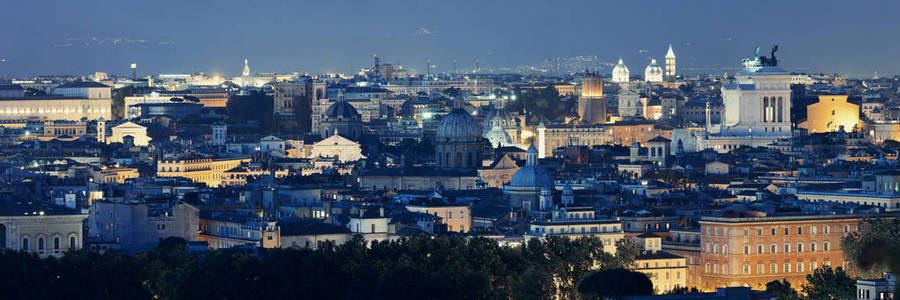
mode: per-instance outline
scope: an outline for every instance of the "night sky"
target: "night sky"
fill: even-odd
[[[254,72],[350,72],[371,63],[371,56],[377,52],[383,61],[421,70],[427,57],[441,71],[449,70],[451,60],[458,60],[458,69],[471,68],[475,58],[481,59],[481,69],[543,63],[546,58],[595,55],[609,62],[622,56],[634,75],[641,72],[651,56],[662,62],[667,45],[672,43],[682,68],[699,68],[699,72],[721,73],[720,66],[736,67],[758,44],[766,54],[773,43],[781,45],[777,56],[789,71],[837,73],[869,77],[876,71],[883,76],[898,73],[900,46],[900,1],[567,1],[424,1],[402,0],[370,1],[298,1],[294,0],[252,1],[135,0],[121,1],[72,1],[0,0],[0,58],[0,77],[46,74],[85,74],[96,71],[127,75],[130,62],[138,62],[139,73],[178,73],[199,71],[238,75],[247,57]]]

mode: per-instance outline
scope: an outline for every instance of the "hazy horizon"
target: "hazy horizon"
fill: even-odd
[[[232,76],[240,73],[244,58],[249,59],[252,72],[351,73],[371,64],[371,56],[376,53],[383,61],[422,71],[426,58],[441,72],[449,70],[452,59],[457,61],[457,70],[472,69],[475,58],[480,60],[481,69],[539,64],[551,57],[595,56],[607,63],[622,57],[634,74],[641,74],[652,56],[662,64],[667,46],[671,43],[678,57],[678,68],[684,72],[723,73],[719,67],[738,67],[740,58],[751,55],[757,45],[766,56],[771,45],[780,44],[779,60],[788,71],[816,73],[836,73],[859,77],[897,74],[900,64],[892,55],[900,50],[900,20],[892,15],[900,5],[894,2],[802,2],[762,1],[758,3],[697,1],[570,1],[562,4],[539,1],[335,1],[328,3],[302,3],[288,0],[260,2],[234,0],[208,3],[163,0],[151,2],[100,1],[93,3],[62,1],[21,1],[4,4],[0,14],[0,31],[7,40],[0,45],[0,77],[13,77],[53,74],[82,75],[97,71],[126,76],[130,62],[137,62],[139,74],[206,72]],[[609,66],[599,71],[609,74]]]

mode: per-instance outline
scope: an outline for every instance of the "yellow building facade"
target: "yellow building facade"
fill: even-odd
[[[248,163],[252,160],[248,158],[223,158],[219,159],[204,159],[182,160],[162,160],[157,163],[157,177],[184,177],[196,182],[201,182],[211,187],[217,187],[221,185],[224,179],[224,172],[239,166],[243,163]]]
[[[860,122],[859,115],[860,112],[859,105],[847,102],[848,95],[818,95],[819,101],[807,106],[807,119],[799,124],[799,127],[804,128],[810,133],[834,132],[838,131],[842,128],[848,132],[852,131]]]

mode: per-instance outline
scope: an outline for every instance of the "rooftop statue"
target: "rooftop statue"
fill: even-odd
[[[777,66],[777,58],[775,57],[775,53],[778,49],[778,45],[776,45],[772,48],[770,56],[769,58],[765,57],[766,56],[760,57],[761,64],[764,66]],[[757,46],[757,54],[759,48]]]
[[[778,45],[775,45],[771,51],[770,57],[759,56],[760,47],[756,47],[753,57],[745,58],[742,61],[745,68],[749,71],[754,72],[765,66],[777,66],[777,58],[775,57],[775,53],[778,49]]]

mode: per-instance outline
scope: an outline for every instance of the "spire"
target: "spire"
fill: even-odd
[[[242,72],[242,76],[248,76],[250,75],[250,71],[248,63],[248,59],[245,58],[244,62],[245,64]]]
[[[677,57],[675,55],[671,44],[669,44],[668,50],[666,56],[664,57],[669,58],[673,58]]]

